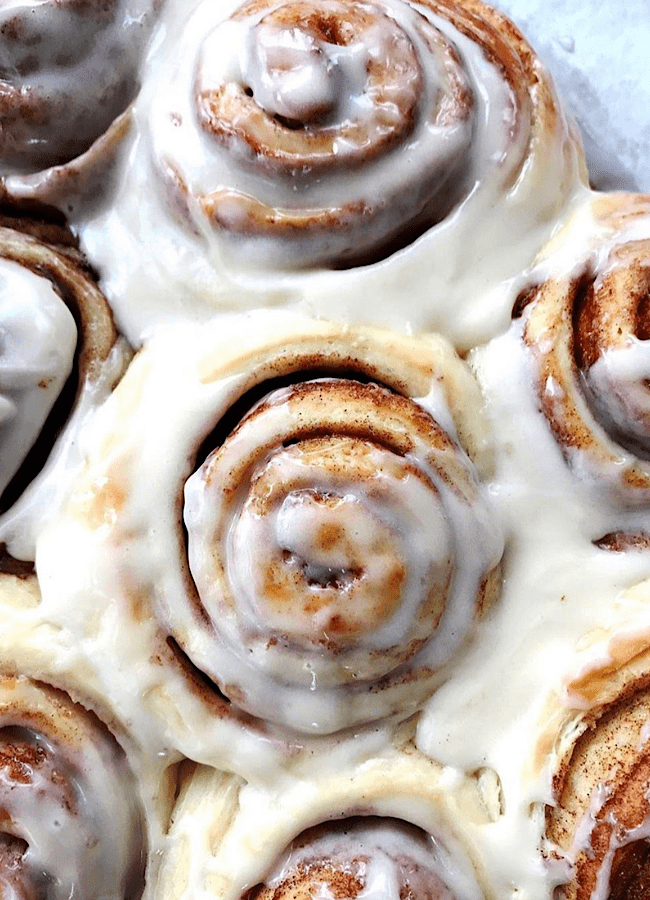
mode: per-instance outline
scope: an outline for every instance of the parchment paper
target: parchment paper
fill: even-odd
[[[650,192],[650,0],[492,0],[519,26],[553,74],[561,95],[580,125],[593,185],[599,189],[620,189]]]

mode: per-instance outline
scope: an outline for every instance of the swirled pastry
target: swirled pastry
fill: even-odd
[[[14,197],[33,196],[67,206],[83,181],[104,167],[125,127],[120,118],[138,90],[140,59],[159,0],[92,2],[88,0],[46,0],[42,2],[7,3],[0,12],[0,32],[3,50],[0,66],[0,175],[7,192]]]
[[[139,354],[108,406],[95,460],[76,487],[68,507],[69,526],[103,559],[86,589],[100,588],[106,596],[126,595],[156,616],[162,636],[195,675],[197,670],[228,698],[220,714],[242,718],[242,713],[302,732],[328,733],[389,716],[407,717],[417,709],[472,634],[476,619],[499,592],[497,567],[502,547],[498,523],[490,521],[488,505],[463,442],[485,464],[478,392],[466,368],[443,341],[400,339],[388,333],[349,329],[295,317],[266,315],[265,326],[251,333],[249,317],[215,321],[213,328],[160,335]],[[57,592],[67,590],[46,558],[59,570],[65,530],[58,521],[52,545],[40,554],[40,565]],[[137,547],[141,561],[136,569],[121,556]],[[269,391],[268,378],[283,378],[288,386]],[[141,466],[157,470],[155,485]],[[170,340],[177,363],[170,367]]]
[[[202,891],[231,900],[242,898],[313,898],[325,894],[352,898],[382,895],[401,897],[482,900],[480,867],[463,839],[456,800],[441,788],[441,769],[407,745],[385,749],[361,768],[353,764],[352,755],[339,754],[335,771],[323,759],[301,777],[287,771],[281,790],[276,782],[261,787],[206,767],[195,767],[184,780],[172,818],[169,849],[161,868],[162,900],[169,900]],[[463,809],[465,816],[484,822],[477,804],[468,799]]]
[[[137,900],[143,891],[146,838],[135,782],[118,742],[96,718],[60,692],[24,678],[3,675],[0,682],[0,894],[27,900],[45,897],[57,898],[102,896],[114,900]]]
[[[481,608],[493,592],[473,571],[466,582],[461,549],[487,540],[477,518],[475,485],[453,441],[422,408],[386,389],[348,379],[322,379],[270,393],[238,425],[186,483],[184,504],[189,564],[203,612],[209,615],[216,639],[201,657],[190,651],[193,660],[251,713],[306,730],[313,721],[326,731],[382,716],[404,703],[406,692],[416,698],[451,653],[472,618],[471,606]],[[191,646],[196,625],[181,619],[179,637],[183,646]]]
[[[650,199],[640,195],[615,195],[593,200],[590,209],[593,219],[589,223],[583,210],[571,227],[556,239],[548,262],[542,264],[542,273],[553,266],[570,270],[559,277],[550,276],[524,296],[524,339],[533,354],[540,405],[559,444],[573,468],[609,487],[620,502],[646,503],[650,497],[649,441],[650,399],[648,388],[648,297],[650,289]]]
[[[203,7],[193,82],[187,98],[194,108],[181,107],[170,116],[155,108],[155,144],[159,170],[191,217],[190,193],[211,225],[228,238],[230,251],[303,268],[318,263],[350,264],[380,256],[444,218],[461,197],[462,171],[468,168],[476,100],[454,44],[421,12],[410,6],[375,3],[276,3],[247,3],[221,23],[221,13]],[[409,166],[399,167],[394,148],[409,146]]]
[[[649,686],[647,615],[642,605],[647,605],[648,587],[646,582],[631,592],[639,606],[635,615],[604,634],[596,632],[574,662],[574,674],[566,679],[565,708],[557,718],[565,724],[558,740],[560,756],[553,781],[554,801],[547,809],[546,848],[562,898],[631,900],[646,895],[650,881],[650,801],[650,754],[648,744]]]
[[[453,301],[475,321],[482,318],[477,295],[529,262],[545,238],[540,236],[581,184],[581,149],[557,105],[550,81],[521,36],[507,20],[475,0],[470,4],[377,0],[349,3],[269,0],[265,3],[168,5],[168,39],[156,44],[136,108],[140,136],[125,164],[113,209],[81,224],[87,253],[106,272],[108,292],[135,330],[138,317],[122,294],[134,291],[134,281],[155,285],[157,310],[164,314],[178,306],[173,295],[181,281],[199,313],[207,306],[230,310],[265,306],[270,292],[274,304],[300,305],[329,317],[342,316],[403,327],[405,319],[417,327],[457,328],[437,307],[439,293],[453,292]],[[469,247],[485,267],[473,285]],[[505,229],[511,235],[507,260],[500,254],[499,241]],[[365,281],[379,302],[370,311],[363,288]],[[405,283],[418,283],[411,297]]]
[[[115,351],[118,337],[109,307],[94,281],[77,256],[70,252],[53,248],[33,237],[7,228],[0,228],[0,327],[2,335],[2,353],[0,357],[0,504],[4,512],[14,504],[45,464],[66,423],[107,378],[111,385],[124,359],[122,351]]]

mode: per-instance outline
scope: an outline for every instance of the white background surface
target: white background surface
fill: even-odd
[[[650,192],[650,0],[491,0],[513,19],[551,70],[563,99],[578,121],[582,132],[592,182],[598,189],[623,189]]]

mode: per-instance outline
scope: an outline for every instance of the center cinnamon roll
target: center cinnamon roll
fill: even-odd
[[[472,562],[467,548],[491,546],[483,505],[469,460],[443,425],[423,405],[375,383],[326,378],[278,389],[265,396],[218,445],[186,483],[184,506],[189,565],[197,593],[194,629],[185,616],[175,617],[174,635],[193,661],[239,707],[256,716],[299,730],[329,732],[389,715],[414,711],[462,644],[476,615],[491,601],[496,585],[494,571],[489,575],[483,549]],[[199,642],[192,631],[204,620],[205,637]]]
[[[248,316],[214,320],[211,327],[161,333],[140,352],[104,408],[95,446],[53,538],[57,551],[40,550],[40,571],[51,571],[54,592],[67,590],[56,574],[69,525],[99,560],[89,590],[121,597],[134,612],[133,626],[149,641],[153,622],[159,630],[150,657],[166,659],[190,689],[218,704],[218,714],[247,728],[267,722],[287,732],[326,734],[392,717],[414,714],[455,662],[498,592],[502,534],[492,515],[478,472],[487,470],[486,437],[477,384],[450,346],[438,338],[409,339],[370,329],[352,329],[300,317],[265,313],[265,327],[250,331]],[[134,566],[133,546],[142,560]]]

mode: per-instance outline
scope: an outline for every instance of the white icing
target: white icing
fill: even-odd
[[[634,445],[641,448],[647,447],[650,442],[650,393],[647,382],[650,376],[650,342],[639,340],[631,336],[627,346],[606,350],[589,370],[586,378],[599,419],[615,439],[619,433],[627,446]]]
[[[474,180],[462,191],[453,182],[463,182],[472,135],[473,107],[461,108],[471,89],[461,69],[452,76],[453,54],[436,32],[406,4],[354,5],[346,14],[371,16],[350,44],[334,43],[294,27],[287,34],[304,36],[302,55],[281,40],[287,29],[266,21],[284,4],[272,1],[266,9],[255,8],[243,19],[221,21],[224,10],[205,3],[188,22],[182,45],[165,84],[159,85],[148,114],[152,143],[151,176],[153,188],[169,166],[187,187],[191,198],[171,197],[173,208],[187,206],[192,228],[204,232],[209,246],[251,269],[299,269],[366,257],[394,236],[396,229],[417,229],[422,210],[433,206],[433,222],[445,215],[451,203],[468,193]],[[227,225],[217,234],[198,205],[223,189],[259,199],[281,217],[301,212],[311,218],[315,210],[342,210],[343,226],[312,224],[296,233],[273,233],[276,226],[258,236],[246,226],[244,211],[233,194],[216,209]],[[247,109],[211,113],[209,122],[225,123],[225,135],[212,123],[213,135],[203,126],[200,99],[207,92],[223,89],[230,105],[235,105],[242,85],[253,92],[254,106],[270,118],[270,125],[248,121]],[[287,156],[275,158],[275,111],[285,107],[289,116],[304,124],[304,133],[294,128],[277,144]],[[507,88],[497,85],[501,130],[513,127],[512,99]],[[336,0],[327,0],[319,5],[320,16],[343,20],[347,9]],[[293,78],[315,95],[299,114],[295,106]],[[250,129],[252,146],[227,133],[229,129]],[[314,59],[317,72],[330,83],[310,86]],[[316,108],[319,92],[325,105],[320,128]],[[313,149],[309,137],[325,136]],[[286,98],[279,96],[280,86],[289,90]],[[365,205],[361,214],[354,208],[360,201]],[[328,107],[327,94],[337,99]]]
[[[83,439],[84,430],[91,427],[96,410],[111,391],[127,364],[131,351],[123,340],[118,339],[109,356],[104,362],[101,371],[95,379],[86,379],[77,395],[74,408],[62,431],[58,436],[42,469],[7,512],[0,519],[0,538],[15,558],[29,560],[34,558],[37,537],[47,521],[58,513],[59,509],[83,463],[84,446]]]
[[[454,657],[469,632],[481,580],[501,557],[500,535],[481,497],[467,496],[463,480],[471,470],[462,450],[429,446],[425,435],[414,435],[414,448],[402,458],[389,448],[338,435],[324,447],[303,441],[283,447],[302,420],[298,402],[287,389],[268,397],[247,431],[245,423],[185,484],[185,508],[189,563],[203,605],[219,638],[202,644],[192,638],[193,627],[186,614],[174,614],[188,640],[193,661],[225,687],[234,684],[244,692],[244,708],[259,716],[304,730],[327,732],[389,714],[407,698],[408,708],[419,691],[413,683],[420,669],[434,672]],[[339,534],[333,548],[323,549],[322,530],[328,528]],[[387,690],[381,679],[408,680],[409,690]],[[250,463],[233,489],[227,478],[250,458]],[[261,510],[260,503],[274,490],[278,501]],[[259,461],[254,458],[260,447],[267,450]],[[444,456],[455,453],[458,459],[448,463]]]
[[[41,431],[49,413],[72,370],[77,339],[77,329],[72,315],[50,281],[11,261],[0,259],[0,494],[15,474]]]
[[[544,859],[544,804],[553,801],[550,778],[557,760],[559,735],[545,705],[551,695],[562,713],[580,718],[589,701],[565,688],[566,676],[580,673],[579,642],[596,627],[622,635],[622,621],[631,621],[630,634],[647,630],[647,586],[636,605],[626,589],[650,576],[648,550],[612,554],[591,543],[611,530],[647,530],[647,511],[614,506],[599,492],[598,473],[580,481],[580,458],[568,467],[539,411],[530,356],[522,347],[520,323],[507,330],[513,298],[533,280],[575,273],[585,260],[601,268],[612,244],[591,216],[590,197],[581,186],[579,152],[562,115],[540,135],[515,183],[509,183],[506,144],[513,126],[510,97],[490,62],[447,24],[439,26],[455,43],[484,107],[473,136],[474,188],[448,219],[392,257],[363,269],[293,273],[259,272],[233,261],[193,207],[198,233],[178,227],[152,184],[152,161],[166,151],[179,153],[200,185],[212,186],[200,155],[202,140],[175,141],[192,115],[187,82],[194,83],[198,48],[203,47],[205,79],[214,80],[232,71],[252,82],[266,107],[290,118],[333,106],[343,118],[353,115],[367,58],[358,46],[326,60],[297,33],[289,38],[290,70],[268,72],[281,37],[265,30],[256,45],[239,26],[220,26],[234,4],[169,0],[143,73],[143,87],[119,175],[105,207],[74,223],[109,293],[123,329],[145,348],[132,366],[133,384],[99,405],[112,384],[110,377],[82,394],[80,405],[43,478],[0,524],[0,536],[19,557],[36,553],[42,602],[15,589],[1,599],[0,657],[4,663],[89,692],[129,733],[138,746],[139,778],[148,784],[183,755],[249,782],[223,821],[215,798],[173,821],[168,842],[161,837],[152,851],[146,897],[240,897],[303,826],[360,810],[427,824],[443,808],[450,812],[444,828],[430,828],[450,851],[435,851],[453,896],[545,900],[570,877],[569,860]],[[221,717],[170,663],[164,638],[177,627],[194,660],[214,653],[191,614],[179,623],[173,604],[188,593],[185,576],[174,568],[181,501],[167,487],[185,481],[198,447],[250,377],[250,342],[282,340],[281,319],[257,307],[287,306],[348,322],[368,318],[402,331],[437,328],[471,353],[495,433],[496,466],[477,509],[469,511],[438,476],[441,505],[423,500],[417,482],[402,525],[386,524],[373,497],[362,512],[347,485],[336,485],[360,530],[357,552],[365,556],[370,533],[403,532],[396,542],[414,553],[418,580],[424,567],[422,545],[437,545],[439,567],[449,554],[459,561],[452,598],[438,629],[443,640],[427,661],[448,666],[446,684],[436,685],[422,716],[400,732],[392,721],[328,738],[286,739],[284,730],[254,731],[246,721]],[[312,502],[284,504],[269,524],[250,519],[230,533],[238,593],[248,598],[247,625],[260,614],[255,589],[259,574],[248,545],[260,536],[312,561],[314,580],[346,566],[345,556],[318,555]],[[464,644],[480,573],[499,556],[502,531],[506,536],[503,591],[496,605]],[[601,390],[646,373],[646,348],[639,343],[601,358],[589,375]],[[186,892],[177,890],[184,864],[158,883],[151,860],[178,850],[173,831],[180,820],[187,843],[201,846],[188,869]],[[319,697],[320,708],[298,702],[283,715],[315,731],[337,726],[350,711]],[[524,271],[571,204],[579,206],[576,222],[532,272]],[[433,379],[420,403],[457,438],[442,386]],[[377,759],[395,753],[422,796],[403,790]],[[369,634],[379,652],[403,633],[402,613]],[[602,794],[597,792],[575,835],[570,856],[585,845]],[[323,660],[298,674],[318,693],[332,675]],[[209,531],[215,511],[208,500],[200,515],[188,507],[188,526]],[[369,873],[366,897],[392,883],[381,861]],[[437,762],[424,771],[407,739],[417,727],[417,747]],[[610,848],[595,900],[603,899],[618,835]],[[589,664],[614,662],[609,645],[596,645]],[[81,852],[78,833],[61,865],[70,870]],[[106,883],[101,861],[89,875],[96,896]],[[43,815],[41,838],[49,856],[55,831]],[[255,311],[237,321],[213,313],[234,308]],[[629,226],[628,238],[647,237],[647,220]],[[102,826],[112,840],[123,827],[119,816]],[[161,836],[170,820],[147,809]],[[623,839],[648,839],[648,821]],[[547,395],[561,396],[563,388],[549,378]],[[220,378],[210,378],[223,358],[231,360]],[[265,697],[273,719],[282,699]],[[164,116],[173,106],[183,110],[182,121]],[[277,464],[283,473],[295,464],[290,455]],[[518,134],[515,151],[523,151],[527,136]],[[381,582],[383,558],[371,563]],[[202,490],[200,474],[187,494]],[[229,652],[218,648],[218,669]],[[109,849],[110,865],[123,851]]]
[[[109,402],[85,453],[95,461],[87,473],[90,483],[75,494],[66,523],[77,535],[71,540],[59,517],[38,550],[38,564],[52,614],[71,625],[66,597],[72,578],[68,565],[61,567],[61,553],[83,541],[86,557],[101,556],[92,567],[92,584],[85,580],[91,569],[79,572],[81,593],[98,590],[103,597],[141,595],[152,611],[151,632],[144,640],[156,640],[156,619],[161,625],[159,640],[172,636],[196,665],[222,685],[225,694],[266,721],[280,721],[306,732],[325,733],[388,715],[409,715],[439,678],[443,678],[474,628],[480,583],[499,560],[502,548],[500,529],[495,528],[471,462],[448,436],[438,447],[425,428],[413,435],[413,448],[376,479],[360,487],[345,473],[324,483],[322,473],[305,470],[300,477],[316,475],[315,489],[331,486],[344,497],[353,491],[369,516],[379,517],[378,534],[398,545],[397,560],[407,574],[393,616],[368,627],[365,613],[359,613],[358,634],[351,637],[349,651],[324,656],[319,650],[311,666],[301,647],[317,644],[320,637],[305,615],[308,633],[290,635],[276,622],[271,629],[289,649],[267,647],[270,637],[258,636],[259,600],[252,589],[259,561],[236,562],[246,539],[226,520],[226,543],[233,542],[226,559],[236,572],[235,585],[246,585],[240,612],[244,630],[252,631],[251,656],[235,651],[239,643],[220,599],[211,594],[209,563],[215,526],[210,516],[219,511],[208,493],[204,512],[188,509],[187,518],[197,586],[212,626],[199,610],[185,567],[185,549],[178,527],[179,505],[198,449],[238,395],[249,365],[234,380],[227,369],[221,377],[207,375],[223,354],[247,333],[250,317],[233,317],[230,321],[215,320],[211,329],[185,327],[181,365],[169,367],[170,339],[177,349],[180,332],[161,333],[134,362],[132,378],[144,377],[142,402],[131,408],[128,385]],[[292,316],[267,314],[268,336],[277,329],[275,350],[255,333],[248,357],[280,359],[294,334],[297,346],[329,334],[329,343],[340,340],[361,346],[369,337],[352,335],[333,326]],[[291,417],[291,404],[278,404],[251,441],[256,448],[278,443]],[[114,425],[126,415],[129,424],[112,457],[122,473],[115,484],[105,452],[118,436]],[[98,509],[100,526],[95,529],[93,513],[80,530],[75,522],[105,494],[109,507]],[[417,350],[429,386],[433,379],[427,366],[428,343],[406,342],[410,354]],[[119,558],[137,544],[144,554],[140,566]],[[441,590],[443,608],[413,615]],[[85,602],[76,610],[77,628],[84,632],[89,606]],[[369,439],[370,465],[391,455],[384,449],[375,449]],[[437,540],[438,564],[432,564],[425,547]],[[253,528],[274,530],[279,524],[273,516]],[[432,390],[432,414],[440,403],[440,387]],[[126,528],[130,535],[128,543],[110,536]],[[345,604],[345,591],[333,595],[333,604]],[[107,443],[96,435],[108,426]],[[132,488],[125,494],[121,484],[125,477]],[[243,684],[247,697],[232,685]],[[225,638],[211,632],[223,627]],[[202,476],[194,480],[201,493]],[[426,408],[427,395],[417,401]],[[242,493],[245,480],[235,486]]]
[[[503,790],[503,816],[479,831],[484,857],[488,859],[493,881],[503,890],[515,883],[527,897],[546,898],[554,878],[566,880],[553,866],[546,868],[540,855],[545,818],[531,814],[531,805],[552,802],[550,776],[557,757],[551,753],[534,766],[540,732],[549,725],[545,718],[545,702],[552,690],[561,694],[561,677],[576,668],[576,650],[579,640],[596,627],[615,627],[627,605],[622,596],[626,588],[650,575],[650,558],[647,553],[606,553],[591,542],[616,528],[633,531],[643,527],[644,513],[611,508],[592,483],[582,481],[569,469],[540,411],[534,394],[532,362],[522,344],[517,326],[473,355],[472,360],[484,390],[497,441],[497,471],[489,493],[506,530],[506,550],[503,593],[489,620],[483,623],[480,639],[463,658],[452,679],[433,694],[418,728],[418,746],[438,760],[467,772],[486,766],[499,773]],[[576,703],[567,697],[567,709]]]

